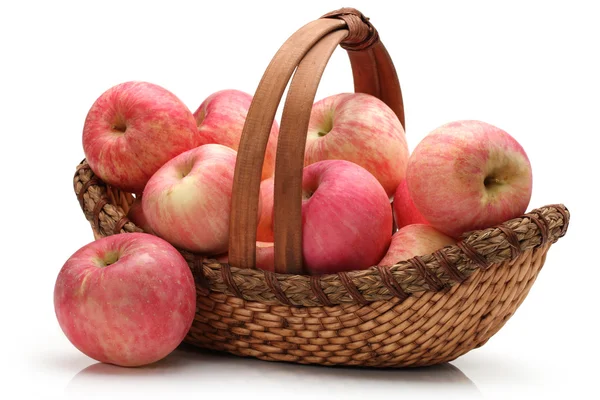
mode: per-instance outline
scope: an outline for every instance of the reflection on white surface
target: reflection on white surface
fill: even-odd
[[[441,392],[460,394],[462,398],[481,398],[481,394],[473,382],[455,366],[449,363],[423,368],[399,369],[374,369],[309,366],[286,363],[263,361],[207,351],[184,345],[164,359],[152,365],[139,368],[123,368],[108,364],[96,363],[85,368],[75,375],[66,387],[66,393],[75,395],[90,394],[91,387],[94,394],[122,392],[137,393],[157,393],[163,391],[181,391],[203,393],[244,392],[246,396],[285,393],[286,398],[305,397],[312,394],[317,400],[321,396],[344,392],[344,398],[364,397],[367,390],[371,396],[395,393],[399,395]]]

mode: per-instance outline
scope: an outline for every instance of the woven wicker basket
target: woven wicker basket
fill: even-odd
[[[543,265],[550,246],[567,232],[569,212],[563,205],[545,206],[495,227],[465,234],[458,244],[389,267],[375,266],[366,270],[320,276],[301,275],[301,184],[304,145],[310,111],[324,67],[338,44],[348,51],[353,71],[355,90],[377,96],[391,107],[404,125],[403,105],[399,82],[392,62],[370,21],[355,9],[340,9],[305,25],[287,40],[270,63],[257,89],[245,124],[237,158],[231,214],[229,265],[181,250],[195,277],[198,295],[196,317],[185,341],[196,346],[269,360],[310,364],[385,367],[423,366],[450,361],[482,345],[502,327],[523,301]],[[125,217],[135,197],[101,182],[84,160],[78,165],[74,178],[74,191],[97,239],[113,234],[142,231]],[[268,135],[279,103],[293,73],[281,121],[275,173],[275,229],[276,273],[254,269],[257,208],[261,171]]]

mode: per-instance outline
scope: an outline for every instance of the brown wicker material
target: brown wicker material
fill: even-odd
[[[247,215],[256,215],[253,203],[257,198],[253,186],[263,165],[254,162],[248,171],[237,170],[233,193],[239,197],[232,208],[232,243],[231,266],[180,249],[196,278],[198,296],[196,317],[185,341],[196,346],[264,359],[308,364],[392,367],[430,365],[450,361],[483,344],[502,327],[523,301],[543,265],[550,246],[566,233],[570,214],[563,205],[544,206],[498,226],[465,234],[458,244],[390,266],[375,266],[366,270],[320,276],[310,276],[294,273],[274,273],[253,269],[254,259],[246,254],[255,234],[256,220],[247,223]],[[387,58],[376,31],[364,16],[354,10],[345,9],[328,15],[322,33],[329,39],[306,49],[290,66],[304,63],[318,69],[315,83],[310,88],[303,83],[308,74],[299,66],[291,85],[281,126],[280,140],[300,140],[284,121],[293,114],[295,100],[305,105],[314,98],[314,93],[298,93],[299,88],[314,90],[328,57],[338,43],[349,51],[353,68],[356,91],[373,93],[391,105],[404,125],[402,99],[393,66]],[[74,178],[74,189],[82,209],[97,238],[119,233],[142,231],[125,217],[134,196],[104,184],[84,160],[77,168]],[[296,215],[283,222],[282,216],[287,204],[276,215],[276,261],[288,271],[297,270],[298,235],[291,231]],[[274,113],[272,101],[260,102],[266,95],[259,85],[241,141],[238,162],[253,153],[261,155],[260,143],[250,150],[249,134],[253,123],[269,128],[273,118],[257,122],[252,119],[267,108]],[[279,52],[260,83],[269,85],[269,76],[277,73],[277,58],[284,61]],[[364,51],[375,48],[372,56],[381,62],[363,63]],[[284,161],[276,161],[276,178],[286,166]],[[278,243],[290,243],[285,252],[277,247]],[[286,172],[296,174],[298,166],[290,165]],[[301,117],[306,120],[307,109],[300,107]],[[382,90],[381,81],[392,83]],[[304,125],[297,119],[300,132]]]

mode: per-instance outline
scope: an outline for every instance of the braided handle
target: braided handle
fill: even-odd
[[[355,91],[373,95],[385,102],[396,114],[404,127],[404,112],[400,87],[394,66],[375,29],[363,14],[354,9],[345,8],[325,15],[299,29],[283,44],[268,66],[258,86],[248,113],[239,145],[234,179],[230,226],[229,264],[239,268],[255,268],[255,249],[261,172],[271,126],[284,91],[293,74],[282,116],[276,156],[274,198],[274,232],[275,268],[278,273],[302,274],[301,186],[305,144],[311,109],[322,73],[331,55],[338,44],[348,51],[353,73]]]

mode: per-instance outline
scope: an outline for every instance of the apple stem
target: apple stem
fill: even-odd
[[[503,182],[499,179],[494,177],[486,177],[484,180],[484,184],[487,188],[488,187],[500,184]]]
[[[309,191],[304,191],[303,194],[303,200],[307,200],[311,198],[314,193],[315,192]]]
[[[333,111],[327,112],[324,116],[323,122],[321,128],[323,129],[319,129],[318,136],[322,137],[328,134],[333,128]]]
[[[107,253],[101,258],[101,262],[103,267],[107,267],[115,263],[119,260],[119,253],[110,251],[112,252]]]
[[[112,126],[112,130],[120,132],[125,133],[126,129],[126,128],[125,124],[121,123],[120,123]]]

